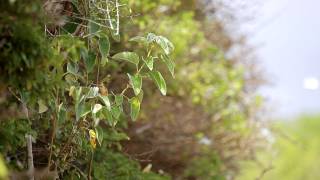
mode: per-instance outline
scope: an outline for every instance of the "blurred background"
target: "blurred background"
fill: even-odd
[[[319,179],[320,175],[317,166],[320,156],[319,152],[320,142],[320,118],[319,114],[320,100],[320,92],[319,87],[320,73],[319,69],[320,61],[320,53],[319,48],[320,38],[318,34],[320,31],[320,22],[317,20],[320,16],[320,2],[313,0],[302,1],[300,0],[269,0],[258,3],[253,20],[243,24],[243,30],[248,36],[250,43],[255,44],[257,48],[256,53],[269,83],[259,90],[266,99],[269,112],[267,116],[271,120],[272,134],[266,133],[270,137],[271,147],[264,151],[260,152],[257,158],[257,164],[244,165],[244,169],[241,179],[284,179],[288,180],[309,179]]]
[[[320,17],[318,9],[320,6],[320,1],[309,0],[305,1],[295,0],[291,1],[283,0],[278,1],[270,0],[264,2],[257,16],[255,16],[255,21],[249,30],[249,39],[256,44],[261,44],[260,48],[257,49],[257,53],[268,75],[268,78],[272,85],[261,90],[276,107],[274,107],[274,116],[283,118],[293,117],[302,113],[314,113],[318,112],[320,105],[320,99],[318,87],[319,83],[320,73],[318,69],[320,54],[318,47],[320,39],[317,35],[320,29],[320,22],[316,20]]]

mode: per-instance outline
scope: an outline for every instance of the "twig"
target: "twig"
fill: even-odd
[[[92,150],[89,164],[88,173],[88,180],[89,180],[93,179],[91,177],[92,166],[94,153],[94,150]]]
[[[106,0],[106,8],[107,14],[106,12],[107,16],[107,19],[109,19],[109,24],[112,30],[114,29],[111,19],[110,15],[109,6],[108,4],[109,0]]]
[[[255,180],[260,180],[264,177],[266,173],[270,171],[274,168],[270,162],[270,165],[262,170],[260,174],[259,175]]]
[[[28,156],[28,170],[30,175],[29,180],[34,180],[34,172],[33,174],[34,170],[33,158],[32,147],[32,136],[30,135],[26,135],[27,146]]]
[[[52,157],[53,149],[53,145],[55,137],[57,125],[57,118],[59,111],[57,110],[54,115],[52,121],[52,129],[50,141],[50,151],[48,161],[48,167],[50,171]],[[59,109],[59,91],[57,88],[56,93],[56,107],[58,107],[58,110]]]
[[[116,10],[117,24],[116,35],[119,35],[119,23],[120,25],[119,20],[119,5],[118,0],[116,0]]]

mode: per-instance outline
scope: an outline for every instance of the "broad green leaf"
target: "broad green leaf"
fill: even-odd
[[[153,42],[156,38],[157,36],[153,33],[148,33],[147,35],[147,39],[148,43],[149,43]]]
[[[43,113],[47,111],[48,109],[48,108],[45,104],[45,102],[41,99],[39,99],[38,102],[38,107],[39,105],[38,112],[39,113]]]
[[[92,113],[95,114],[101,110],[102,109],[102,105],[100,104],[95,104],[93,108]]]
[[[104,59],[106,58],[107,59],[108,54],[109,56],[110,47],[110,43],[108,37],[109,36],[106,36],[99,39],[99,49],[103,60]]]
[[[110,112],[107,108],[103,107],[102,112],[103,115],[105,119],[106,119],[110,126],[115,126],[117,122],[117,119],[114,119],[112,115],[111,110]]]
[[[115,95],[115,104],[118,106],[122,105],[123,101],[123,96],[121,95]]]
[[[94,109],[98,107],[93,106],[91,112],[93,113],[91,113],[94,124],[94,127],[97,127],[99,125],[100,121],[99,114],[100,116],[100,110],[102,109],[102,105],[100,105],[101,109],[97,111],[97,108],[96,110]]]
[[[145,37],[139,36],[137,36],[132,38],[128,41],[132,41],[140,43],[147,43],[147,39]]]
[[[90,87],[86,96],[86,98],[94,98],[98,96],[99,92],[99,88],[97,87]]]
[[[80,51],[80,53],[84,61],[86,68],[87,72],[90,73],[93,69],[95,64],[96,56],[93,52],[89,51],[89,53],[86,49],[82,48]]]
[[[153,72],[149,72],[149,74],[151,78],[156,84],[162,94],[162,95],[166,95],[166,90],[167,92],[165,80],[164,79],[159,71],[151,71]]]
[[[136,96],[137,95],[140,93],[142,86],[142,77],[138,74],[137,74],[133,76],[132,76],[129,74],[127,74],[129,78],[130,82],[130,84],[132,87]]]
[[[117,42],[120,42],[120,34],[116,34],[115,30],[114,32],[113,30],[111,33],[112,38]]]
[[[111,35],[112,39],[116,41],[116,42],[120,42],[120,38],[121,40],[120,35],[120,33],[118,33],[118,35],[116,30],[112,30],[111,33]],[[112,23],[113,21],[113,26],[116,27],[117,26],[116,23],[115,19],[111,19],[113,20]]]
[[[67,72],[77,76],[79,69],[78,64],[72,62],[68,62],[67,65]]]
[[[99,97],[103,102],[109,111],[111,110],[111,104],[109,99],[108,96],[104,96],[100,95]]]
[[[160,46],[167,55],[171,53],[173,51],[174,47],[172,43],[166,38],[162,36],[158,36],[153,33],[148,33],[147,38],[147,42],[149,43],[154,42]]]
[[[76,105],[76,118],[77,122],[81,117],[83,117],[91,112],[91,107],[88,103],[87,105],[84,101],[81,101],[78,105],[77,107]]]
[[[96,136],[99,146],[100,145],[101,147],[102,143],[104,134],[103,133],[103,129],[101,127],[97,127],[95,128]]]
[[[116,119],[120,119],[119,118],[121,114],[121,110],[119,106],[112,106],[111,111],[112,116]]]
[[[120,34],[117,34],[117,36],[114,32],[114,34],[112,34],[113,39],[117,42],[120,42]]]
[[[162,36],[158,36],[155,38],[155,42],[164,50],[165,54],[169,55],[172,52],[174,48],[173,44],[166,38]]]
[[[77,88],[79,89],[75,89],[75,103],[78,104],[79,104],[82,98],[81,95],[82,91],[82,87]]]
[[[135,121],[136,121],[137,117],[138,117],[140,109],[140,102],[138,98],[136,97],[132,97],[134,98],[130,99],[129,104],[130,102],[130,108],[131,110],[130,115],[132,120]]]
[[[141,92],[137,95],[139,96],[137,96],[140,102],[142,102],[144,94],[143,90],[141,90]]]
[[[139,62],[139,57],[136,53],[132,52],[121,52],[116,54],[112,57],[115,59],[118,59],[125,60],[137,65]]]
[[[96,59],[96,56],[93,52],[89,51],[87,55],[87,58],[85,59],[84,60],[86,68],[88,73],[92,72],[94,68]]]
[[[58,107],[58,112],[57,116],[58,124],[62,124],[65,120],[66,116],[66,110],[63,106],[63,103],[61,103]]]
[[[164,54],[163,54],[159,56],[161,57],[161,58],[165,63],[172,76],[174,77],[174,73],[175,65],[174,61],[168,56]]]
[[[106,57],[105,57],[101,59],[100,64],[103,68],[105,66],[108,61],[109,63],[109,59]]]
[[[89,27],[89,34],[92,34],[90,35],[97,33],[99,31],[100,27],[98,24],[93,21],[89,21],[88,25]]]
[[[148,68],[148,69],[152,71],[153,70],[154,58],[155,57],[150,56],[148,57],[144,60],[144,61]]]

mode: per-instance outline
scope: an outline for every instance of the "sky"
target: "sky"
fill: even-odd
[[[252,24],[249,29],[248,34],[251,43],[257,45],[257,55],[262,67],[265,71],[267,75],[267,79],[273,83],[262,88],[261,92],[267,97],[267,101],[271,107],[273,115],[271,116],[284,118],[293,117],[302,113],[313,113],[320,112],[320,90],[316,81],[320,78],[320,0],[267,0],[261,4]],[[304,88],[304,82],[306,78],[313,78],[305,83],[310,89],[310,84],[314,91]]]

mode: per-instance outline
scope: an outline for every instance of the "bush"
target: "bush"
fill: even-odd
[[[254,91],[257,84],[251,84],[252,73],[242,59],[226,56],[236,44],[224,28],[223,22],[218,19],[208,20],[209,14],[202,10],[204,5],[195,1],[145,0],[141,1],[123,0],[101,1],[41,1],[23,2],[10,0],[0,5],[0,56],[1,72],[0,97],[0,135],[0,151],[6,159],[11,170],[22,171],[28,174],[26,144],[25,135],[32,135],[34,139],[33,148],[35,170],[33,175],[45,168],[46,174],[55,173],[62,179],[165,179],[175,178],[204,179],[224,179],[236,177],[239,167],[238,161],[252,158],[257,145],[258,111],[261,97]],[[214,28],[218,37],[212,36],[210,28]],[[147,161],[139,162],[140,157]]]

